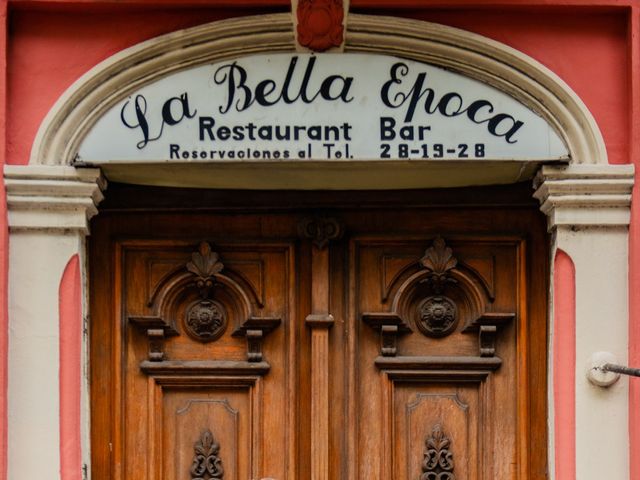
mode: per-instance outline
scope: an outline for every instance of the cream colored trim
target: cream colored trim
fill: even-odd
[[[544,166],[538,174],[534,183],[538,187],[534,195],[541,203],[541,209],[548,217],[549,230],[554,233],[554,253],[558,247],[570,256],[575,265],[576,337],[576,396],[575,400],[576,424],[576,478],[583,480],[599,480],[604,478],[629,479],[628,406],[628,379],[623,379],[606,390],[591,384],[584,373],[595,352],[602,351],[612,352],[625,365],[628,348],[628,271],[629,259],[628,252],[631,193],[634,181],[634,169],[632,165],[573,165],[568,167]],[[553,422],[553,383],[551,380],[549,396],[551,418]],[[553,290],[551,290],[550,322],[554,322],[553,307]],[[551,362],[548,379],[553,379]],[[554,425],[550,422],[548,431],[553,432]],[[550,449],[550,459],[553,463],[554,452]]]
[[[630,209],[631,195],[634,182],[634,165],[574,165],[567,167],[543,166],[533,183],[538,187],[533,196],[541,202],[541,210],[547,215],[550,231],[555,227],[562,226],[573,228],[595,226],[601,227],[628,226],[630,222]]]
[[[30,164],[71,165],[79,144],[90,128],[112,105],[136,89],[165,75],[197,65],[251,54],[295,51],[294,27],[290,13],[224,20],[164,35],[122,51],[96,66],[67,90],[43,121],[32,150]],[[426,62],[449,69],[490,84],[511,95],[544,117],[558,132],[568,147],[572,163],[607,164],[607,157],[603,140],[595,122],[585,106],[564,82],[537,61],[509,47],[484,37],[447,26],[414,20],[351,14],[348,19],[345,51],[384,53]]]
[[[59,399],[59,286],[65,267],[72,256],[78,253],[86,280],[85,243],[89,218],[97,212],[96,206],[103,198],[101,191],[107,186],[98,169],[79,169],[63,166],[5,166],[4,174],[7,192],[9,231],[9,344],[8,359],[9,373],[8,396],[9,423],[8,478],[45,478],[54,480],[60,478]],[[90,458],[88,402],[88,380],[85,362],[87,357],[88,339],[83,335],[82,368],[82,454],[84,463],[88,463]],[[33,445],[47,446],[39,450],[38,461],[33,461]]]
[[[106,183],[98,169],[76,169],[72,167],[38,166],[5,166],[4,174],[7,197],[9,228],[11,232],[34,230],[63,231],[77,230],[84,235],[88,234],[88,220],[97,213],[97,204],[103,200],[102,190],[106,189]]]
[[[573,163],[607,164],[607,155],[603,139],[595,121],[585,105],[564,81],[536,60],[510,47],[480,35],[438,24],[391,17],[369,16],[352,14],[349,18],[349,27],[346,50],[389,54],[438,65],[492,85],[517,99],[544,117],[558,132],[567,145]]]

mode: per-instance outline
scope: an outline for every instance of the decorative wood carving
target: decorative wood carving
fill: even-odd
[[[343,0],[299,0],[297,10],[297,15],[298,25],[297,29],[298,35],[298,42],[303,46],[315,51],[324,51],[333,47],[338,47],[342,44],[344,37],[343,31],[344,9]]]
[[[498,369],[503,361],[498,357],[464,356],[404,356],[390,357],[380,356],[375,359],[376,366],[382,370],[426,371],[434,371],[441,370],[449,374],[453,371],[490,371]]]
[[[213,290],[216,283],[215,276],[223,270],[224,265],[221,261],[218,253],[212,251],[210,245],[206,242],[201,242],[198,251],[193,253],[191,260],[186,265],[186,269],[195,276],[195,284],[199,291],[201,298],[187,308],[184,320],[184,328],[191,337],[202,342],[211,342],[222,336],[227,326],[227,315],[223,306],[218,302],[212,299]]]
[[[298,230],[300,237],[304,238],[311,239],[316,246],[320,249],[326,247],[329,241],[339,239],[343,234],[343,228],[341,224],[337,219],[319,216],[303,218],[298,224]]]
[[[190,471],[193,480],[222,480],[224,472],[221,459],[219,455],[220,446],[213,436],[210,430],[207,429],[201,436],[194,446],[195,453]]]
[[[176,360],[172,361],[143,361],[140,365],[140,369],[145,373],[154,377],[163,376],[176,376],[180,377],[189,376],[198,376],[227,375],[231,376],[252,375],[265,375],[270,369],[270,365],[265,362],[252,362],[220,360],[202,361],[183,361]]]
[[[458,303],[470,306],[473,317],[467,320],[461,333],[478,332],[480,357],[495,357],[495,343],[498,329],[515,318],[515,313],[486,312],[488,305],[494,301],[494,294],[488,287],[486,282],[475,269],[460,265],[452,250],[441,236],[437,236],[418,262],[419,270],[412,264],[399,268],[390,285],[385,284],[386,272],[383,276],[383,302],[392,289],[395,291],[391,312],[367,313],[362,314],[363,321],[381,333],[381,353],[383,357],[392,357],[397,355],[397,340],[398,336],[412,331],[406,318],[411,318],[421,333],[430,338],[441,338],[449,335],[455,331],[459,323],[460,311]],[[387,253],[383,260],[391,256]]]
[[[487,312],[471,323],[462,332],[472,332],[477,331],[479,336],[479,349],[481,357],[492,357],[496,354],[495,343],[498,330],[515,319],[515,313]]]
[[[262,344],[265,336],[279,326],[281,322],[281,318],[261,317],[251,317],[233,332],[231,336],[238,337],[246,336],[247,342],[247,358],[249,362],[259,362],[263,361]]]
[[[444,432],[440,424],[436,424],[431,433],[425,440],[425,445],[424,458],[422,464],[422,474],[419,480],[455,480],[455,476],[453,473],[454,467],[453,454],[450,450],[451,442]]]
[[[417,319],[416,324],[422,333],[430,337],[445,337],[454,331],[458,322],[458,314],[455,302],[443,294],[447,286],[457,283],[450,273],[458,265],[458,260],[453,256],[452,249],[446,246],[443,237],[437,237],[434,241],[432,246],[427,249],[424,256],[419,261],[420,265],[428,271],[427,277],[422,281],[428,284],[434,294],[426,298],[418,305]]]
[[[446,336],[453,332],[456,326],[458,318],[457,307],[453,300],[445,296],[437,295],[428,297],[421,302],[418,306],[418,314],[417,325],[421,332],[430,337],[441,337]]]
[[[381,352],[383,356],[395,356],[397,353],[397,340],[398,336],[413,332],[408,324],[403,321],[401,317],[394,313],[366,313],[362,315],[363,321],[374,329],[379,329],[381,336]]]
[[[195,339],[204,342],[209,342],[218,339],[225,331],[227,324],[227,316],[224,308],[220,303],[213,300],[205,299],[201,299],[187,306],[184,323],[185,329],[190,336]]]
[[[165,338],[180,334],[169,324],[159,317],[141,316],[137,317],[129,317],[130,322],[147,335],[149,342],[149,351],[148,356],[150,361],[160,361],[164,359],[164,342]]]
[[[196,285],[201,291],[201,295],[204,299],[210,296],[209,292],[213,289],[215,282],[214,275],[221,272],[224,268],[224,264],[220,260],[218,252],[212,252],[210,245],[206,242],[201,242],[198,251],[192,254],[192,259],[186,265],[187,270],[194,274],[197,280]]]
[[[426,250],[424,255],[419,262],[429,273],[426,280],[430,285],[435,293],[439,294],[443,293],[447,284],[456,283],[456,281],[450,274],[451,270],[455,268],[458,262],[454,256],[450,247],[447,247],[443,238],[439,236],[434,240],[433,245]]]

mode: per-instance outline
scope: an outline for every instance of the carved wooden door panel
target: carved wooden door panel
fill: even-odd
[[[517,290],[524,282],[521,260],[523,244],[518,238],[487,239],[451,235],[432,239],[366,238],[354,240],[351,245],[357,291],[354,302],[362,323],[358,326],[356,402],[359,406],[358,441],[368,446],[359,450],[359,478],[391,478],[398,480],[506,479],[527,478],[515,470],[518,463],[518,421],[526,417],[515,391],[527,392],[527,384],[518,384],[518,350],[516,318],[523,319],[521,298]]]
[[[236,213],[221,207],[205,212],[109,212],[94,223],[91,250],[92,474],[95,479],[140,480],[299,480],[524,480],[546,478],[545,410],[546,334],[545,279],[546,258],[544,225],[533,206],[497,212],[492,208],[438,210],[430,207],[395,208],[374,206],[335,205],[321,213],[304,207],[251,205]]]
[[[92,300],[92,405],[93,477],[126,480],[250,480],[269,475],[277,479],[294,478],[297,427],[295,349],[296,287],[296,238],[276,239],[258,216],[222,216],[192,219],[164,218],[165,227],[152,230],[134,220],[120,232],[117,223],[96,224],[97,236],[91,248],[103,250],[92,262],[92,281],[96,286]],[[194,236],[183,235],[186,227]]]

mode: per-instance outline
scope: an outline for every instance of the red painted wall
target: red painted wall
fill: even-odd
[[[81,385],[82,313],[82,300],[80,263],[78,255],[74,255],[69,261],[63,273],[59,288],[60,348],[60,440],[60,466],[64,480],[82,480],[81,423]]]
[[[128,11],[83,13],[76,10],[57,12],[19,9],[10,16],[11,40],[9,46],[9,87],[7,152],[8,163],[26,164],[36,132],[44,116],[58,98],[77,78],[99,62],[122,49],[163,33],[227,17],[256,13],[263,10],[227,10],[223,12],[217,9]],[[629,119],[627,114],[629,102],[627,48],[627,19],[625,13],[572,12],[563,9],[557,12],[487,11],[406,11],[399,14],[451,25],[494,38],[536,58],[563,78],[583,99],[602,127],[611,163],[624,163],[628,161],[629,147]]]
[[[558,249],[554,262],[554,287],[553,349],[551,356],[553,363],[554,408],[555,432],[555,479],[560,480],[576,480],[575,398],[576,336],[575,311],[575,268],[571,258],[564,252]]]
[[[602,131],[611,163],[640,162],[640,3],[636,0],[418,0],[352,0],[352,11],[406,16],[450,25],[482,34],[511,46],[533,57],[554,71],[576,91],[593,114]],[[119,0],[10,0],[7,20],[7,0],[0,0],[0,146],[0,163],[26,164],[37,129],[47,112],[64,91],[80,76],[96,64],[122,49],[160,34],[228,17],[289,10],[289,0]],[[4,300],[0,304],[0,478],[5,478],[6,455],[7,245],[6,207],[4,187],[0,181],[0,297]],[[631,231],[631,252],[630,283],[631,289],[630,362],[640,367],[640,296],[633,293],[640,291],[640,208],[635,201]],[[633,480],[640,476],[640,421],[640,380],[631,382],[630,429]],[[557,288],[570,288],[570,280],[564,280],[568,265],[561,253],[555,267],[562,272]],[[558,466],[561,480],[572,478],[565,462]],[[572,442],[560,434],[557,440]],[[637,199],[640,191],[637,186],[634,195]],[[72,451],[69,462],[76,461]],[[8,21],[8,45],[5,41]]]

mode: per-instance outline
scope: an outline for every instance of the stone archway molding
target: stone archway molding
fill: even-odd
[[[58,316],[58,286],[68,259],[78,254],[84,283],[87,274],[85,238],[90,217],[96,214],[106,183],[99,169],[73,168],[74,152],[91,127],[114,104],[143,85],[167,75],[199,64],[267,52],[295,52],[294,28],[289,13],[226,20],[168,34],[124,50],[95,67],[68,89],[43,121],[33,147],[29,166],[5,166],[9,229],[9,349],[8,428],[9,432],[8,469],[10,478],[60,478],[59,395],[60,320]],[[553,246],[566,252],[575,264],[576,322],[576,349],[576,396],[567,402],[575,408],[575,427],[571,430],[576,447],[577,478],[588,480],[604,478],[628,478],[628,383],[619,382],[607,391],[597,391],[580,372],[581,366],[595,350],[613,351],[623,363],[628,349],[628,229],[634,173],[632,165],[609,165],[602,136],[588,109],[564,82],[537,61],[493,40],[446,26],[412,20],[350,14],[344,52],[384,53],[444,67],[499,88],[542,116],[559,133],[570,153],[570,165],[545,165],[534,180],[535,194],[548,218]],[[85,466],[90,462],[88,379],[83,371],[81,420],[82,455]],[[554,462],[554,384],[549,385],[549,459]],[[33,442],[47,446],[39,463],[30,460]],[[86,360],[87,340],[84,336],[81,364]],[[563,348],[552,336],[549,348]],[[143,170],[150,171],[149,165],[130,165]],[[446,163],[442,168],[463,175]],[[380,183],[389,180],[377,170]]]
[[[102,62],[84,75],[65,92],[46,117],[35,139],[30,160],[30,165],[72,165],[79,144],[92,126],[114,104],[135,90],[166,75],[198,65],[254,54],[295,52],[293,22],[290,14],[269,15],[223,20],[157,37],[127,49]],[[447,26],[409,19],[351,14],[348,23],[344,52],[393,55],[439,66],[491,85],[513,97],[543,117],[558,133],[568,148],[571,164],[607,164],[607,155],[602,136],[592,116],[581,100],[559,77],[535,60],[505,45],[482,36]]]

